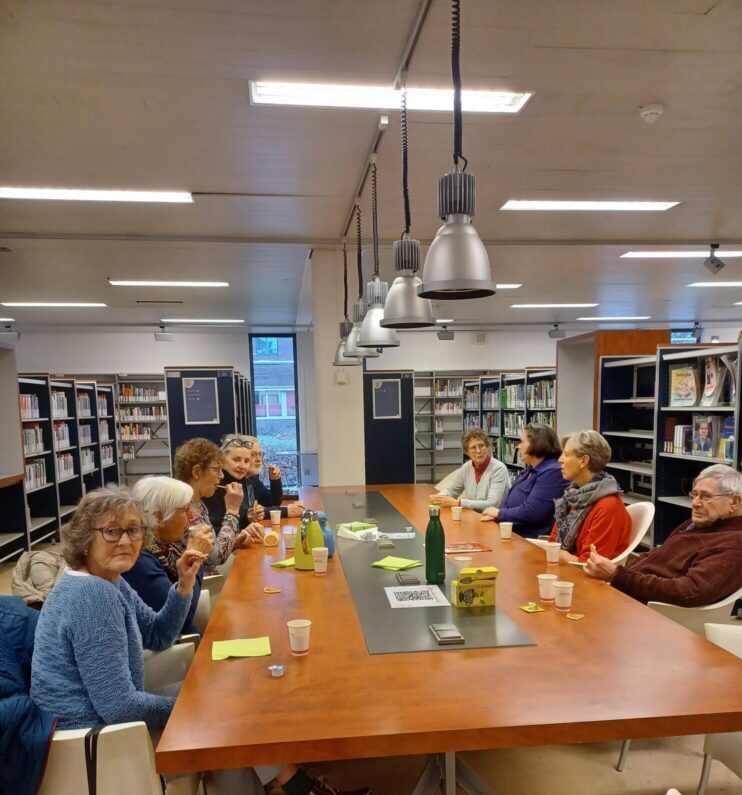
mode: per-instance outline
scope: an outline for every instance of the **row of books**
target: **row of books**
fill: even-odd
[[[450,382],[446,380],[440,380],[436,379],[434,386],[434,397],[462,397],[462,386],[461,382]]]
[[[26,463],[25,468],[26,489],[31,490],[47,484],[46,463],[42,460],[37,460]]]
[[[44,451],[43,429],[40,425],[36,424],[31,426],[24,426],[22,430],[23,446],[25,456]]]
[[[442,434],[446,430],[456,430],[454,429],[450,429],[444,428],[443,420],[439,419],[435,419],[434,426],[434,431],[438,434]]]
[[[33,394],[19,394],[20,413],[22,419],[37,419],[41,417],[38,396]]]
[[[116,413],[116,419],[119,421],[135,421],[148,419],[149,420],[167,421],[167,415],[165,406],[160,405],[144,408],[137,406],[132,406],[128,407],[124,410],[119,409]]]
[[[80,445],[91,444],[93,443],[92,432],[92,427],[88,425],[81,425],[79,429],[79,441]]]
[[[74,459],[71,453],[61,453],[56,456],[56,466],[57,478],[59,481],[75,476]]]
[[[109,424],[104,421],[99,423],[99,438],[101,443],[112,441],[110,434]]]
[[[121,450],[121,456],[123,460],[134,460],[136,456],[134,446],[130,444],[123,444]]]
[[[166,392],[156,387],[139,386],[131,384],[119,384],[119,402],[153,402],[164,401],[166,398]]]
[[[119,426],[119,436],[121,440],[148,440],[152,438],[151,428],[145,425],[138,423],[134,423],[130,424],[123,424]]]
[[[520,459],[520,454],[518,448],[518,442],[500,437],[500,460],[505,463],[522,463]]]
[[[548,379],[529,384],[527,388],[527,396],[529,408],[553,408],[555,395],[555,383],[554,379]]]
[[[93,471],[95,468],[95,459],[94,450],[90,448],[81,449],[81,470],[83,474]]]
[[[501,408],[524,409],[526,404],[526,389],[525,384],[515,384],[506,386],[501,389]]]
[[[525,421],[522,414],[512,413],[503,413],[503,434],[510,436],[520,436],[524,429]]]
[[[692,416],[692,423],[682,422],[672,416],[665,419],[663,451],[667,453],[680,454],[687,454],[733,461],[734,451],[734,417],[702,414],[694,414]]]
[[[92,417],[90,396],[86,393],[79,393],[77,396],[77,400],[78,418],[88,418]]]
[[[98,412],[99,416],[109,415],[108,404],[107,399],[105,395],[98,394],[97,399]]]
[[[529,422],[545,425],[555,429],[556,427],[556,417],[555,412],[551,411],[548,412],[544,411],[535,411],[529,418]]]
[[[464,403],[464,408],[471,411],[475,411],[479,409],[479,390],[477,389],[466,388],[463,395]]]
[[[499,416],[493,413],[486,413],[482,415],[482,428],[489,434],[499,434]]]
[[[733,355],[707,356],[702,360],[700,368],[694,364],[680,364],[670,367],[669,406],[705,406],[734,405],[736,393],[737,365],[737,357]]]
[[[461,404],[453,401],[445,401],[447,402],[436,403],[435,408],[435,415],[453,416],[462,414]]]
[[[52,390],[51,395],[51,407],[52,417],[69,417],[67,397],[64,392]]]
[[[479,417],[475,414],[468,414],[464,416],[464,431],[472,428],[479,428],[480,426]]]
[[[64,422],[58,422],[53,424],[53,431],[56,448],[64,448],[70,446],[70,437],[68,424]]]
[[[482,394],[482,410],[498,410],[500,407],[500,389],[492,387],[486,387]]]
[[[114,458],[113,449],[112,445],[103,445],[101,448],[101,461],[103,467],[108,466],[114,464]]]

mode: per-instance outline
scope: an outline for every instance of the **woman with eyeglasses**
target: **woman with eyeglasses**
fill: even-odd
[[[188,538],[195,528],[205,525],[211,528],[213,543],[205,562],[206,574],[214,573],[215,567],[224,563],[235,549],[244,546],[250,546],[255,539],[262,538],[262,525],[252,524],[240,532],[240,508],[244,497],[242,486],[235,481],[223,486],[219,485],[224,475],[222,467],[223,455],[215,443],[203,438],[193,438],[176,449],[173,470],[175,477],[192,487],[193,495],[187,509],[189,536],[174,544],[182,553],[187,548]],[[224,511],[218,524],[212,525],[205,500],[213,496],[218,489],[223,490]]]
[[[171,585],[178,580],[177,564],[183,553],[176,543],[182,540],[188,525],[188,506],[193,495],[192,487],[178,480],[164,476],[154,476],[141,479],[132,488],[133,497],[140,501],[145,511],[154,523],[154,535],[144,546],[133,567],[122,575],[143,601],[156,611],[160,610],[165,604]],[[204,525],[199,528],[194,528],[186,543],[186,550],[194,549],[208,556],[213,542],[213,533],[209,526]],[[192,601],[180,633],[200,634],[193,622],[201,591],[204,569],[201,565],[194,584]]]
[[[170,585],[163,607],[155,613],[121,577],[134,566],[144,544],[149,543],[150,533],[144,508],[126,489],[111,486],[88,493],[79,504],[69,523],[61,529],[64,556],[69,567],[46,600],[38,619],[32,663],[31,695],[36,704],[58,718],[58,728],[65,729],[142,720],[152,727],[163,727],[174,704],[175,698],[145,692],[142,649],[162,650],[169,647],[180,633],[192,602],[192,591],[205,555],[189,548],[176,563],[177,580]]]
[[[506,466],[492,455],[492,447],[490,437],[480,428],[471,428],[463,434],[461,442],[463,450],[470,460],[452,474],[440,491],[431,495],[429,499],[430,503],[443,507],[461,506],[481,512],[489,507],[499,507],[505,494],[508,484],[508,475]]]

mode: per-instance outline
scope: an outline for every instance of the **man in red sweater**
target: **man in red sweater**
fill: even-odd
[[[742,588],[742,475],[730,466],[719,464],[705,468],[699,475],[690,494],[692,517],[677,527],[664,543],[629,566],[614,565],[609,559],[592,552],[586,566],[586,572],[591,576],[608,582],[614,587],[642,602],[659,601],[685,607],[703,606],[715,603]]]

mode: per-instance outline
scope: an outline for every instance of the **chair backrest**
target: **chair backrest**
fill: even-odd
[[[193,619],[193,623],[198,630],[202,633],[205,631],[211,612],[211,601],[209,591],[202,587],[199,598],[199,599]]]
[[[742,597],[742,587],[740,589],[727,597],[711,605],[690,608],[686,608],[659,602],[648,602],[649,607],[701,635],[705,634],[704,627],[705,623],[718,623],[731,621],[731,612],[733,604]]]
[[[454,470],[446,476],[434,486],[435,491],[440,491],[446,488],[455,480],[456,474],[458,470]]]
[[[152,692],[156,692],[167,686],[184,680],[195,653],[195,643],[179,643],[167,649],[156,652],[144,650],[144,666],[145,690]]]
[[[705,623],[705,633],[708,640],[723,648],[738,657],[742,658],[742,622],[740,625]]]
[[[629,544],[625,550],[617,556],[612,559],[612,563],[619,564],[626,560],[643,539],[653,520],[655,512],[655,507],[653,503],[649,502],[638,502],[625,507],[631,518],[632,525],[631,538]]]

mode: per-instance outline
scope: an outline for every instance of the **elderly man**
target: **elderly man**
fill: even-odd
[[[742,588],[742,475],[730,466],[719,464],[705,468],[696,479],[691,493],[691,519],[678,526],[664,543],[630,566],[615,565],[608,559],[592,552],[585,570],[590,576],[609,582],[614,587],[642,602],[659,601],[686,607],[704,606],[718,601]]]

